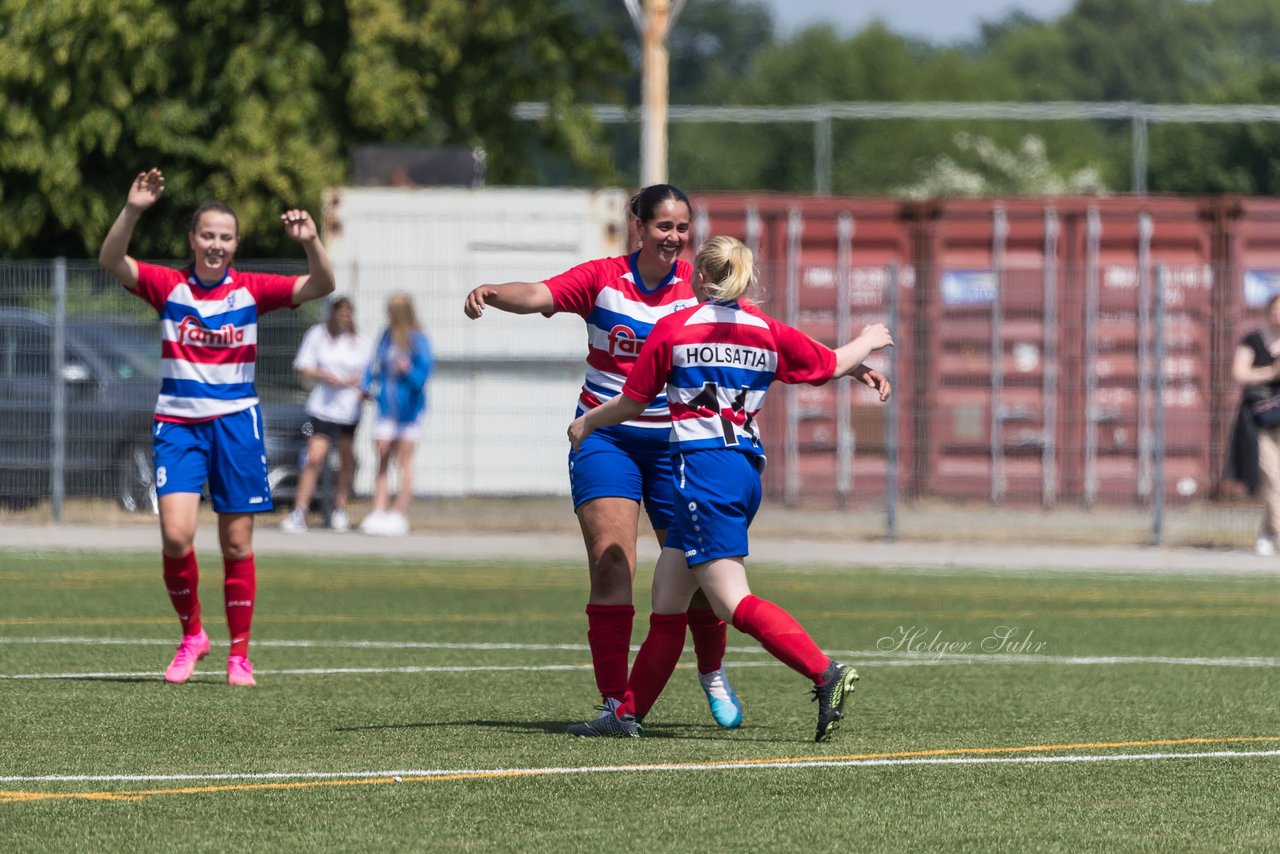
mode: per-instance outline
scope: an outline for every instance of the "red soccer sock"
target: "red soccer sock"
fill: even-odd
[[[247,656],[256,590],[256,576],[254,555],[239,559],[224,558],[224,598],[228,627],[230,634],[230,656]]]
[[[649,631],[638,653],[631,671],[628,697],[617,713],[646,716],[664,689],[677,664],[684,645],[688,615],[683,613],[665,615],[653,613],[650,617]]]
[[[173,607],[182,623],[184,635],[198,635],[202,628],[200,616],[200,604],[198,596],[198,567],[194,549],[181,557],[171,557],[163,554],[163,578]]]
[[[688,613],[688,624],[697,661],[698,673],[703,674],[710,673],[721,668],[727,644],[727,624],[717,617],[712,609],[708,608],[689,608]]]
[[[749,594],[739,604],[733,613],[733,624],[735,628],[753,637],[774,657],[794,670],[810,678],[816,685],[821,683],[823,673],[831,661],[817,646],[801,625],[787,612],[773,603]]]
[[[621,700],[626,696],[629,653],[634,617],[634,607],[630,605],[610,605],[588,604],[585,609],[588,616],[588,639],[598,689],[603,700],[614,699]]]

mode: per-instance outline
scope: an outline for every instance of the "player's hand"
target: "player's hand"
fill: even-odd
[[[884,402],[889,398],[892,392],[892,387],[888,377],[873,369],[867,368],[854,374],[855,379],[878,392],[880,401]]]
[[[487,300],[494,295],[495,289],[487,285],[482,285],[473,289],[467,296],[464,306],[464,312],[470,319],[478,319],[483,314]]]
[[[164,191],[165,183],[161,170],[153,167],[147,171],[139,174],[131,185],[128,193],[126,206],[142,212],[156,203]]]
[[[858,338],[867,341],[871,346],[872,351],[879,350],[894,344],[892,337],[887,327],[882,322],[865,326]]]
[[[292,239],[302,244],[318,238],[318,231],[313,220],[307,211],[296,209],[291,209],[282,214],[281,219],[287,235]]]
[[[582,442],[592,431],[586,424],[586,416],[584,415],[575,419],[569,426],[567,433],[571,446],[572,452],[577,453]]]

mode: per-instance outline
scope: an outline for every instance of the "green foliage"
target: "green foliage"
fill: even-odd
[[[638,130],[632,125],[602,129],[589,115],[592,102],[639,101],[640,42],[622,0],[144,0],[0,0],[0,255],[92,254],[119,208],[128,179],[150,164],[165,167],[169,190],[135,237],[134,254],[157,257],[185,256],[186,215],[203,199],[219,196],[237,208],[245,235],[242,256],[296,255],[275,220],[287,205],[319,210],[323,187],[344,182],[350,148],[367,143],[484,147],[490,183],[598,183],[633,180],[638,171]],[[1280,6],[1269,0],[1080,0],[1057,20],[1041,21],[1020,12],[986,24],[973,43],[940,46],[904,37],[877,23],[847,38],[818,26],[780,41],[768,11],[758,0],[689,0],[670,36],[670,99],[673,104],[790,105],[832,101],[1006,101],[1127,100],[1160,103],[1276,103],[1280,98]],[[838,193],[886,193],[925,182],[943,157],[997,187],[1003,179],[955,141],[961,131],[1013,152],[1029,134],[1043,141],[1046,166],[1059,176],[1091,171],[1113,189],[1129,186],[1131,130],[1126,122],[977,122],[876,120],[833,124],[833,190]],[[670,132],[670,177],[690,189],[813,190],[814,128],[804,125],[672,124]],[[1258,125],[1153,125],[1149,184],[1154,191],[1280,193],[1280,128]],[[511,107],[524,100],[550,103],[551,117],[535,124],[514,120]]]
[[[534,178],[525,166],[529,128],[510,117],[515,102],[533,100],[553,103],[553,115],[537,127],[537,144],[561,153],[593,179],[607,180],[614,174],[598,143],[600,132],[580,104],[609,96],[596,81],[620,68],[624,59],[613,41],[585,37],[574,18],[554,0],[203,0],[0,0],[0,254],[94,254],[135,173],[154,164],[166,169],[167,192],[134,240],[135,255],[168,257],[186,254],[185,215],[206,197],[225,199],[237,209],[246,238],[242,255],[296,254],[278,228],[277,216],[285,207],[302,206],[318,212],[323,188],[343,182],[349,148],[371,142],[480,146],[487,150],[490,173],[496,181]]]
[[[1139,101],[1153,103],[1276,103],[1280,94],[1280,67],[1274,47],[1280,43],[1280,6],[1266,0],[1080,0],[1058,20],[1045,22],[1018,12],[986,25],[975,43],[949,46],[910,40],[876,23],[846,39],[826,27],[814,27],[783,42],[762,44],[756,57],[733,75],[693,75],[706,81],[698,93],[672,101],[768,105],[791,105],[838,101]],[[936,171],[943,158],[990,190],[1012,191],[1046,184],[1045,180],[1015,181],[957,142],[961,134],[988,139],[998,148],[1016,152],[1029,133],[1043,142],[1044,167],[1060,176],[1100,175],[1102,187],[1127,188],[1131,169],[1130,126],[1125,122],[981,122],[846,120],[833,124],[835,193],[888,193],[905,186],[943,186]],[[672,128],[671,169],[672,178],[696,189],[768,189],[804,192],[814,189],[812,125],[732,126],[701,124]],[[1152,189],[1181,192],[1280,193],[1279,128],[1266,124],[1152,126],[1149,183]]]

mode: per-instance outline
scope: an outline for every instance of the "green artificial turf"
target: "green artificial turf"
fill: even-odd
[[[1275,579],[878,570],[873,568],[750,568],[754,591],[790,610],[828,652],[857,666],[863,678],[834,739],[816,745],[806,680],[772,661],[751,639],[730,629],[726,668],[747,710],[741,730],[720,731],[707,712],[689,651],[637,740],[582,740],[564,735],[565,725],[594,715],[594,684],[585,642],[585,569],[577,566],[261,556],[253,648],[259,688],[227,687],[219,559],[203,552],[202,600],[214,649],[188,685],[170,686],[160,679],[177,636],[155,555],[0,552],[0,778],[0,842],[6,850],[635,850],[1232,850],[1280,848],[1280,755],[1280,694],[1280,588]],[[634,641],[644,638],[648,596],[641,592]],[[83,780],[17,780],[51,775],[90,777]]]

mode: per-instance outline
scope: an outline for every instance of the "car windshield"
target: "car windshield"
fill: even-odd
[[[116,378],[121,380],[144,379],[159,381],[161,377],[160,362],[160,347],[157,332],[134,322],[123,324],[108,321],[93,323],[82,321],[69,321],[68,327],[69,332],[90,346]]]

